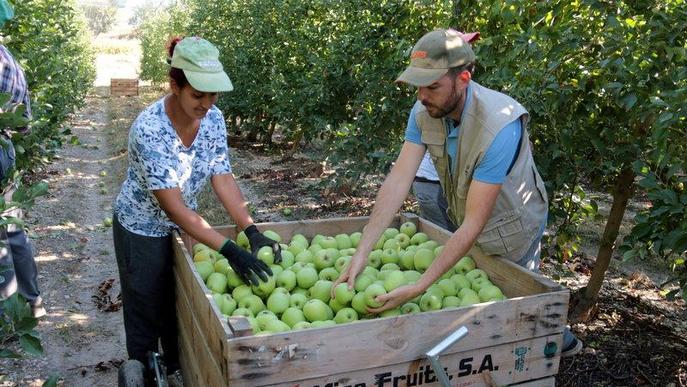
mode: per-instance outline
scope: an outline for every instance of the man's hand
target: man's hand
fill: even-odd
[[[252,255],[237,245],[228,238],[219,251],[229,262],[231,267],[245,284],[259,285],[258,276],[264,282],[268,281],[268,277],[273,274],[269,267],[263,262]]]
[[[274,262],[277,263],[281,262],[282,258],[281,253],[281,248],[278,242],[271,239],[267,237],[260,232],[255,225],[250,225],[252,226],[247,227],[244,231],[249,241],[253,255],[257,256],[258,250],[263,247],[268,246],[272,248],[274,255]]]
[[[368,312],[374,314],[378,314],[384,311],[396,308],[397,307],[407,301],[419,295],[422,291],[417,285],[413,284],[399,287],[386,294],[379,295],[374,299],[380,303],[384,304],[378,308],[367,308]]]
[[[339,276],[334,282],[331,289],[331,297],[335,298],[334,291],[337,285],[344,282],[348,282],[348,288],[353,289],[357,275],[362,271],[367,262],[367,257],[362,255],[361,253],[355,253],[351,259],[350,263],[344,269]]]

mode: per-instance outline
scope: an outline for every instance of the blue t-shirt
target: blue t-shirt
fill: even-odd
[[[516,159],[518,154],[522,130],[520,118],[502,128],[475,169],[473,179],[486,183],[495,184],[502,184]],[[456,125],[452,120],[448,120],[450,129],[447,138],[446,146],[450,161],[449,165],[452,173],[455,167],[455,160],[457,152],[460,125]],[[411,111],[408,121],[404,140],[417,144],[422,145],[421,134],[417,124],[416,118],[417,104]],[[467,88],[467,97],[463,111],[463,115],[471,101],[470,88]],[[461,117],[461,122],[465,121]]]
[[[177,227],[167,216],[160,206],[152,191],[162,189],[179,188],[186,205],[194,211],[197,207],[197,196],[212,175],[231,173],[228,151],[226,127],[222,113],[214,105],[201,121],[198,133],[190,148],[184,145],[172,125],[165,111],[164,97],[145,109],[133,123],[129,133],[127,177],[116,199],[114,209],[121,225],[131,232],[142,235],[158,237],[167,235]]]

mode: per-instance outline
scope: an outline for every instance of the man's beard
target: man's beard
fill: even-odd
[[[422,104],[429,109],[427,111],[432,118],[442,118],[446,116],[452,112],[457,108],[460,101],[460,97],[456,94],[455,87],[453,87],[452,92],[449,99],[444,103],[442,107],[438,107],[430,104]],[[434,109],[433,111],[429,110],[430,107]]]

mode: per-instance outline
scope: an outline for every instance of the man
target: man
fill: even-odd
[[[404,286],[376,298],[383,306],[369,311],[375,313],[394,308],[421,294],[476,244],[485,254],[503,257],[531,270],[538,269],[541,239],[546,223],[548,202],[544,184],[533,161],[527,129],[529,116],[524,107],[508,96],[480,85],[472,80],[475,56],[468,42],[471,38],[454,30],[434,30],[423,36],[412,49],[410,66],[396,80],[417,87],[417,101],[410,114],[405,141],[395,164],[378,193],[371,217],[350,265],[342,273],[334,285],[346,281],[352,287],[356,277],[365,265],[369,253],[404,201],[424,154],[428,151],[434,163],[448,203],[448,217],[458,227],[440,254],[415,284]],[[563,356],[578,353],[583,344],[566,329]]]
[[[30,304],[33,317],[38,318],[46,314],[38,288],[37,279],[37,270],[30,242],[24,230],[16,225],[9,225],[0,229],[0,267],[0,275],[3,279],[0,285],[0,300],[4,300],[18,291]],[[31,120],[31,107],[27,84],[23,71],[14,58],[4,46],[0,44],[0,93],[9,94],[11,99],[3,109],[16,109],[19,105],[23,105],[25,109],[23,115],[27,120]],[[9,172],[14,169],[15,153],[10,134],[7,128],[1,128],[2,132],[0,136],[0,178],[2,193],[6,201],[10,201],[13,193],[13,185],[11,180],[7,180]],[[5,0],[0,0],[0,29],[14,14],[11,5]],[[18,208],[4,212],[3,216],[7,217],[11,216],[18,217],[22,215]],[[20,133],[25,134],[29,131],[28,127],[17,129]]]

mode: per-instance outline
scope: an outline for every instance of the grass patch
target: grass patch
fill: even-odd
[[[134,40],[110,39],[112,38],[99,37],[92,42],[97,54],[126,55],[136,53],[140,51],[140,41]]]

